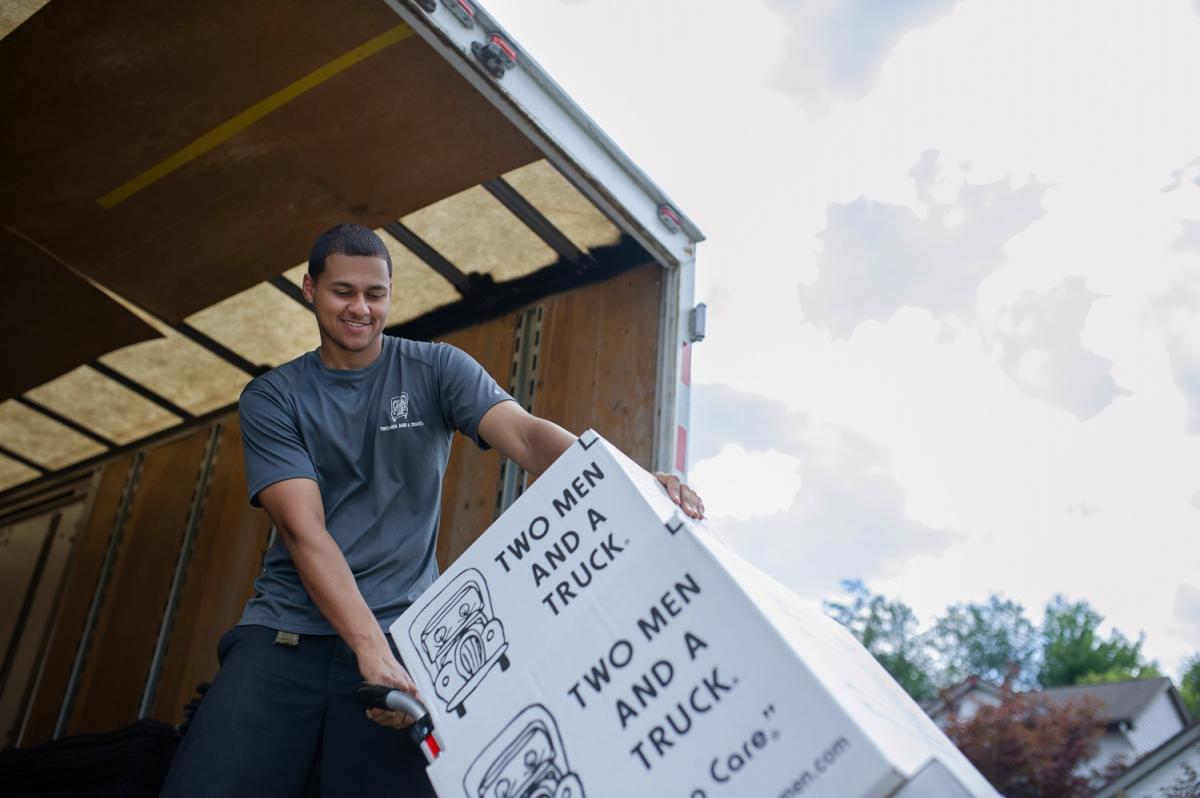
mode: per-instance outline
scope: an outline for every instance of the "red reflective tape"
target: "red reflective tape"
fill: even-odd
[[[690,385],[691,373],[692,348],[686,341],[683,345],[683,353],[681,361],[681,382],[685,385]]]
[[[681,474],[685,472],[686,464],[687,430],[683,427],[678,425],[677,432],[676,459],[676,470]]]
[[[493,34],[491,41],[503,51],[511,60],[516,61],[517,55],[515,51],[508,43],[508,42],[498,35]]]
[[[473,17],[475,16],[475,10],[469,3],[464,0],[457,0],[458,5],[470,16]]]

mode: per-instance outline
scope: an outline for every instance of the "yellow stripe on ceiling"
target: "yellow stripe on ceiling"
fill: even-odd
[[[97,199],[96,203],[107,211],[157,181],[218,146],[259,120],[301,95],[368,57],[412,35],[415,31],[406,24],[400,24],[322,66],[231,118],[152,167]]]

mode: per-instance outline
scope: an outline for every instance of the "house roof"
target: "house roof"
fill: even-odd
[[[1190,721],[1189,715],[1170,679],[1166,677],[1084,685],[1074,685],[1047,689],[1038,694],[1054,705],[1091,698],[1100,704],[1096,718],[1097,722],[1107,725],[1123,722],[1133,722],[1147,707],[1154,700],[1165,691],[1185,725]]]
[[[1169,677],[1095,684],[1062,686],[1022,695],[1044,698],[1054,706],[1092,698],[1098,705],[1096,722],[1106,726],[1123,722],[1132,723],[1164,690],[1184,725],[1191,721],[1190,714]],[[981,692],[1001,700],[1014,694],[1010,691],[976,676],[972,676],[942,691],[937,698],[924,704],[923,708],[931,717],[936,718],[957,705],[972,692]]]
[[[972,675],[952,686],[942,690],[936,698],[926,702],[922,706],[930,717],[936,718],[948,710],[957,706],[969,693],[977,691],[1002,700],[1014,694],[1004,687],[996,685],[978,676]]]
[[[1126,789],[1136,784],[1192,745],[1200,745],[1200,721],[1184,729],[1141,758],[1122,774],[1095,793],[1091,798],[1116,798]]]

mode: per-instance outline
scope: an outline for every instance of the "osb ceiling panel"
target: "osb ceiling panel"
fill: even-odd
[[[492,275],[498,283],[525,275],[556,262],[557,254],[485,189],[476,186],[402,218],[402,222],[463,272],[478,272]]]
[[[189,324],[254,363],[273,367],[291,360],[319,345],[319,338],[313,314],[272,285],[262,283],[187,318]]]
[[[117,444],[124,444],[154,433],[178,423],[182,419],[84,365],[46,384],[27,392],[27,397],[65,417],[72,418]]]
[[[139,344],[113,352],[101,358],[101,362],[148,388],[194,415],[200,415],[222,407],[236,401],[242,389],[251,377],[194,343],[173,332],[164,338]]]
[[[10,287],[0,300],[0,336],[6,343],[0,365],[0,399],[10,398],[58,376],[75,367],[115,348],[157,337],[155,330],[82,278],[58,262],[49,252],[0,226],[0,271],[9,279]]]
[[[48,0],[4,0],[0,5],[0,40],[6,36],[38,10],[45,5]]]
[[[505,180],[583,251],[617,243],[621,233],[591,202],[578,191],[547,161],[541,160],[518,169],[504,175]]]
[[[39,472],[7,457],[0,455],[0,491],[31,480],[39,476]]]
[[[247,3],[235,0],[185,5],[148,0],[51,2],[0,42],[0,105],[7,115],[0,136],[0,220],[50,248],[67,263],[160,317],[174,322],[281,272],[304,257],[315,235],[336,222],[356,221],[374,228],[537,159],[534,147],[416,35],[407,35],[384,2],[313,0]]]
[[[13,400],[0,403],[0,438],[7,449],[49,469],[61,468],[104,451],[104,447],[90,439]]]
[[[385,243],[392,258],[393,264],[392,295],[388,318],[389,325],[405,322],[436,308],[459,301],[462,297],[452,284],[428,266],[387,232],[379,229],[378,233]]]

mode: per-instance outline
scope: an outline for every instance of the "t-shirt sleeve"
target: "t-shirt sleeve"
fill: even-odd
[[[473,440],[483,450],[491,448],[478,434],[479,421],[490,408],[500,402],[513,399],[508,392],[502,389],[480,364],[469,355],[453,345],[440,343],[438,357],[441,402],[444,415],[448,424]]]
[[[248,490],[252,506],[260,506],[259,492],[273,483],[292,478],[308,478],[318,482],[316,471],[308,451],[298,431],[294,418],[280,399],[271,390],[251,385],[242,393],[239,403],[239,413]]]

